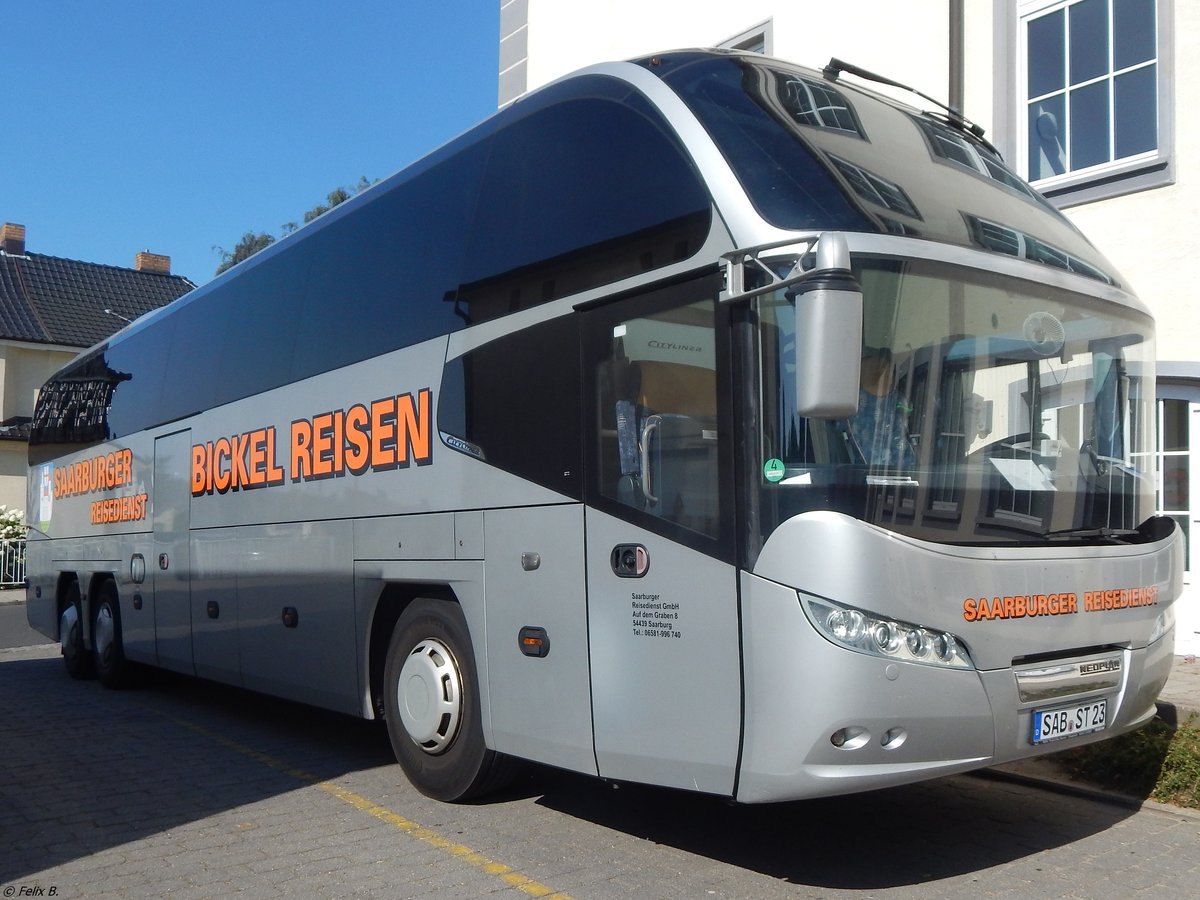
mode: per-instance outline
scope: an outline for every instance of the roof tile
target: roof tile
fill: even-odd
[[[107,338],[127,322],[153,309],[163,306],[193,289],[195,285],[183,276],[156,273],[35,254],[16,256],[0,253],[0,338],[86,348]]]

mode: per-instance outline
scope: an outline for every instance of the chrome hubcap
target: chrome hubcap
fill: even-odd
[[[78,626],[78,615],[77,608],[73,605],[68,605],[64,610],[60,619],[60,644],[63,655],[73,655],[77,647],[76,643],[78,638],[74,631]]]
[[[115,628],[112,611],[108,606],[104,604],[98,611],[95,624],[94,642],[97,654],[100,659],[106,661],[110,658],[114,642]]]
[[[397,686],[397,705],[401,721],[407,733],[418,746],[431,755],[441,754],[452,744],[458,732],[462,716],[462,683],[461,674],[453,655],[445,645],[436,639],[429,638],[418,643],[410,653],[402,667]]]

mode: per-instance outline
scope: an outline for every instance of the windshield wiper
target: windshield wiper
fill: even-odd
[[[835,82],[843,71],[863,79],[907,91],[935,105],[945,111],[945,115],[936,115],[933,117],[945,122],[959,132],[970,134],[999,159],[1001,156],[998,150],[984,138],[985,131],[982,127],[966,118],[961,111],[910,86],[833,57],[821,72],[828,81]]]

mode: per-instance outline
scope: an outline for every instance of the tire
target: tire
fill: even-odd
[[[92,636],[94,669],[100,682],[107,687],[116,688],[126,685],[130,666],[123,655],[119,598],[115,583],[109,578],[103,582],[98,590],[94,606]]]
[[[408,779],[424,795],[446,802],[462,801],[494,791],[511,781],[515,768],[514,761],[486,747],[482,731],[478,682],[468,628],[460,606],[450,601],[415,599],[400,617],[390,641],[385,668],[385,718],[393,751]]]
[[[60,645],[66,671],[72,679],[82,680],[95,676],[92,653],[85,647],[83,639],[83,615],[81,599],[78,583],[72,580],[67,590],[63,611],[60,620]]]

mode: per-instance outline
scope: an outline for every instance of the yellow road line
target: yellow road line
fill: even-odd
[[[503,863],[491,859],[460,843],[450,840],[434,830],[406,818],[356,793],[329,781],[323,781],[311,773],[299,769],[187,720],[169,717],[174,723],[270,768],[303,782],[314,786],[347,804],[376,818],[414,838],[445,852],[531,896],[556,900],[573,900],[570,896],[545,885]]]

